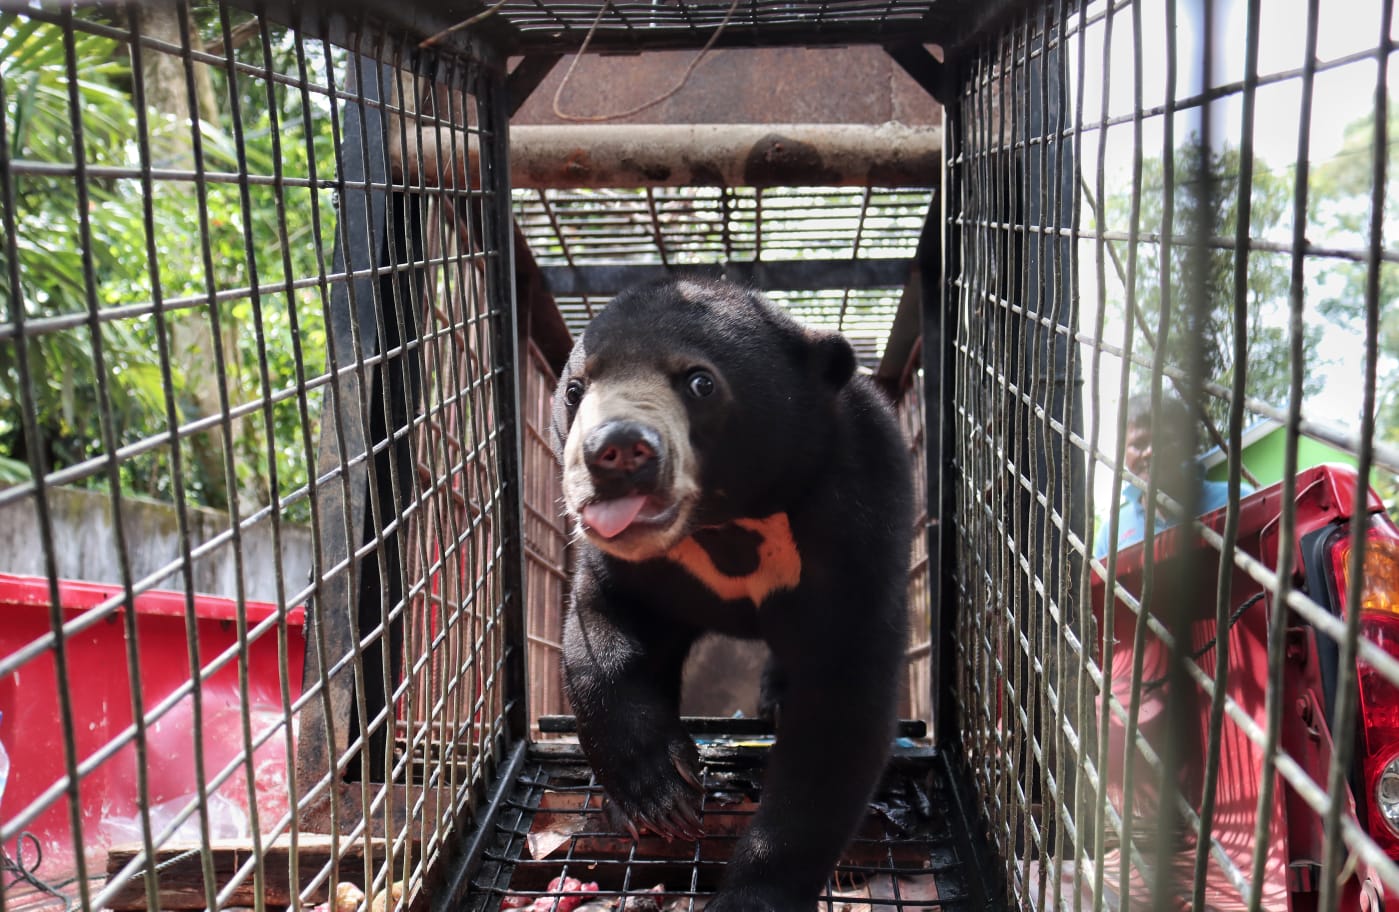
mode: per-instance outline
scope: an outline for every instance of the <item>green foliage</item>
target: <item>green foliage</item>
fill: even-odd
[[[1309,223],[1318,226],[1312,241],[1326,246],[1362,252],[1368,250],[1374,154],[1374,119],[1369,116],[1346,126],[1340,152],[1311,172],[1312,203]],[[1376,438],[1399,447],[1399,306],[1399,265],[1382,261],[1379,272],[1378,299]],[[1364,325],[1369,276],[1366,262],[1338,260],[1328,264],[1317,306],[1322,314],[1340,324],[1358,329]],[[1382,242],[1391,250],[1399,236],[1399,157],[1394,153],[1399,139],[1399,106],[1390,108],[1385,148],[1386,170]],[[1378,471],[1373,481],[1392,510],[1399,510],[1399,476],[1391,471]]]
[[[270,501],[273,475],[282,497],[306,484],[308,458],[295,394],[299,377],[314,378],[324,372],[326,339],[319,289],[286,289],[288,278],[316,277],[330,251],[313,243],[311,193],[319,194],[322,237],[332,239],[334,211],[330,191],[252,182],[246,215],[239,183],[218,177],[204,183],[203,213],[196,181],[169,177],[156,179],[148,201],[139,172],[141,152],[129,49],[115,39],[74,32],[77,105],[70,104],[67,55],[58,27],[0,14],[0,62],[9,156],[17,163],[13,184],[17,297],[10,281],[9,247],[0,246],[0,321],[12,327],[23,312],[27,380],[14,338],[0,339],[0,481],[23,477],[33,456],[50,471],[104,455],[104,411],[117,447],[154,440],[157,444],[119,462],[123,489],[169,499],[174,496],[174,447],[169,441],[172,413],[176,428],[217,413],[217,366],[222,362],[231,408],[276,397],[268,424],[260,407],[231,422],[232,463],[245,508]],[[320,96],[304,111],[299,90],[243,74],[237,78],[247,174],[302,179],[309,175],[308,132],[321,179],[335,174],[329,104]],[[222,432],[216,428],[185,436],[179,445],[183,486],[190,501],[216,507],[226,506]],[[226,72],[210,68],[218,112],[206,112],[198,126],[204,172],[214,176],[240,172]],[[157,168],[193,168],[160,157],[195,145],[188,119],[153,109],[147,112],[149,145]],[[39,164],[74,166],[74,110],[79,112],[85,166],[124,169],[87,175],[85,181]],[[273,38],[274,70],[296,74],[295,49],[286,35]],[[237,50],[238,60],[261,68],[264,50],[256,37]],[[26,397],[31,398],[37,436],[27,439],[22,418]],[[221,34],[218,21],[197,19],[206,40]],[[324,80],[324,58],[313,62],[312,79]],[[304,498],[292,515],[308,513]]]
[[[22,306],[25,323],[89,314],[88,268],[93,276],[91,306],[98,310],[112,292],[98,285],[96,278],[140,271],[141,259],[133,256],[131,270],[121,248],[122,225],[140,224],[141,214],[118,181],[91,181],[85,210],[74,179],[21,172],[14,179],[15,250],[20,301],[12,298],[8,251],[0,247],[0,262],[7,279],[0,288],[0,310],[7,325],[16,321],[15,307]],[[76,463],[102,452],[98,379],[99,359],[110,382],[109,396],[113,421],[118,428],[140,427],[161,405],[159,371],[153,371],[141,326],[134,321],[105,323],[94,335],[91,325],[53,331],[36,325],[27,346],[30,395],[34,398],[45,463],[56,467]],[[72,163],[74,154],[65,52],[55,28],[8,17],[0,33],[10,158],[15,161]],[[88,164],[111,164],[123,161],[130,130],[129,105],[111,85],[129,76],[129,67],[114,54],[111,40],[80,34],[74,38],[79,77],[75,87]],[[24,390],[16,344],[8,340],[0,349],[0,439],[4,453],[28,461],[19,412]],[[91,239],[89,262],[82,256],[80,210],[85,211]]]
[[[1174,206],[1168,277],[1171,296],[1166,337],[1159,341],[1167,367],[1187,372],[1198,357],[1203,379],[1231,388],[1234,380],[1235,252],[1228,246],[1211,244],[1201,257],[1188,242],[1201,236],[1232,239],[1239,221],[1239,152],[1235,149],[1207,153],[1196,144],[1188,143],[1177,150],[1173,166],[1174,193],[1168,194],[1161,159],[1144,160],[1139,235],[1154,238],[1163,232],[1168,195]],[[1249,324],[1245,378],[1246,394],[1270,403],[1286,403],[1290,381],[1290,344],[1285,325],[1290,274],[1287,256],[1263,251],[1249,253],[1246,299],[1242,303]],[[1276,236],[1291,223],[1292,177],[1260,167],[1255,169],[1249,195],[1250,236]],[[1145,324],[1153,333],[1158,329],[1162,303],[1162,245],[1152,242],[1139,243],[1135,298]],[[1129,222],[1130,194],[1119,194],[1107,200],[1107,224],[1122,230]],[[1227,429],[1228,401],[1207,394],[1201,400],[1216,429]],[[1321,330],[1309,325],[1304,328],[1304,350],[1309,364],[1315,358]],[[1150,391],[1151,371],[1134,366],[1132,384],[1134,391]],[[1192,312],[1189,295],[1201,287],[1206,301],[1202,320]],[[1319,391],[1318,377],[1304,378],[1304,395]],[[1137,348],[1151,358],[1156,352]],[[1213,445],[1204,436],[1203,447]]]

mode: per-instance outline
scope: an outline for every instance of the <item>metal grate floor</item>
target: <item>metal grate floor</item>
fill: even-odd
[[[701,812],[706,836],[696,841],[667,841],[644,834],[638,842],[612,831],[601,808],[602,794],[575,741],[535,743],[502,802],[465,908],[485,912],[505,908],[528,908],[537,912],[602,912],[606,909],[700,911],[719,884],[725,863],[761,798],[762,767],[767,748],[764,741],[701,740],[705,791]],[[977,874],[969,835],[980,831],[963,819],[948,766],[929,748],[900,746],[866,820],[830,880],[819,909],[985,909],[984,877]]]

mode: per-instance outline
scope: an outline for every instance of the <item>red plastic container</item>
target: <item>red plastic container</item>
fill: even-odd
[[[0,737],[11,759],[10,775],[0,802],[0,818],[7,826],[65,778],[65,751],[58,693],[65,687],[71,699],[78,763],[83,770],[79,786],[83,852],[90,866],[102,866],[109,846],[141,840],[136,752],[132,739],[132,689],[128,666],[124,606],[64,638],[69,680],[58,681],[50,624],[50,592],[48,579],[0,574],[0,656],[8,657],[48,638],[47,647],[0,679]],[[194,694],[185,691],[146,732],[149,801],[156,837],[196,796],[195,738],[202,740],[206,783],[216,777],[243,752],[236,619],[239,605],[230,598],[195,595],[194,608],[199,665],[202,669],[202,732],[194,731]],[[259,829],[268,831],[287,811],[288,744],[284,728],[282,681],[284,675],[293,700],[300,694],[304,649],[304,612],[299,607],[287,612],[287,668],[279,660],[275,620],[251,641],[247,654],[249,686],[247,710],[255,742],[272,733],[253,753]],[[147,717],[189,683],[191,665],[184,593],[153,591],[135,597],[140,688]],[[62,792],[22,828],[37,839],[44,855],[40,875],[54,880],[76,869],[68,798]],[[211,836],[229,838],[251,835],[246,766],[241,766],[210,794]],[[119,586],[64,580],[58,587],[65,625],[74,625],[123,592]],[[280,610],[269,603],[245,602],[245,615],[251,630]],[[176,838],[198,838],[198,815],[183,823]],[[33,842],[26,839],[26,862],[33,865]],[[18,847],[11,841],[5,847],[14,858]]]

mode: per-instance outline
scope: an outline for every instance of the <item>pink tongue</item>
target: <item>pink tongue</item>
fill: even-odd
[[[606,501],[595,502],[583,508],[582,519],[594,532],[609,540],[624,531],[635,519],[641,511],[647,499],[647,495],[635,495]]]

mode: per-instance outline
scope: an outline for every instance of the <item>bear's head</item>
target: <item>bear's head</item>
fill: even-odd
[[[619,295],[589,324],[570,356],[553,397],[553,444],[562,465],[565,508],[579,532],[604,552],[628,561],[661,556],[697,528],[789,510],[825,467],[836,430],[840,391],[853,376],[857,361],[849,344],[840,334],[807,329],[760,294],[729,283],[681,279],[642,284]]]

